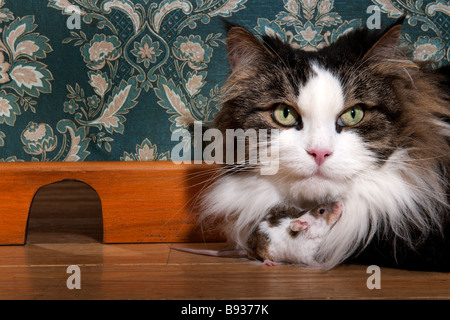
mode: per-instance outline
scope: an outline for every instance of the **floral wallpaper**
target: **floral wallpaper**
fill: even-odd
[[[0,0],[0,161],[140,161],[169,160],[171,149],[180,142],[171,140],[172,133],[191,127],[194,121],[201,121],[208,126],[220,106],[218,102],[220,91],[229,71],[221,17],[245,26],[256,34],[275,33],[295,46],[306,48],[325,46],[350,30],[371,23],[383,27],[404,13],[408,14],[401,39],[411,46],[413,58],[420,60],[433,60],[436,67],[447,64],[450,59],[450,3],[443,0],[422,1],[374,0],[347,1],[343,0],[111,0]]]

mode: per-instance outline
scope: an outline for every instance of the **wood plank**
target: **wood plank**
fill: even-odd
[[[387,299],[450,299],[450,273],[415,272],[381,268],[381,290],[369,290],[365,284],[369,276],[366,266],[344,265],[327,272],[308,270],[290,266],[265,267],[261,263],[245,260],[202,256],[171,250],[171,245],[193,248],[222,249],[225,243],[151,243],[129,244],[103,244],[98,242],[94,216],[100,216],[97,195],[84,184],[66,181],[43,188],[36,197],[30,213],[30,233],[25,246],[0,246],[0,299]],[[69,290],[65,284],[68,278],[67,267],[74,264],[79,266],[81,271],[81,290]],[[86,229],[84,223],[92,224]]]
[[[69,276],[66,265],[0,267],[0,299],[383,299],[449,299],[450,286],[449,275],[443,274],[416,272],[408,272],[391,269],[382,269],[382,282],[380,290],[369,290],[366,285],[367,276],[365,266],[345,265],[327,272],[314,271],[288,266],[269,267],[250,263],[216,264],[108,264],[80,265],[81,275],[81,290],[69,290],[66,285],[66,281]]]
[[[258,262],[241,259],[234,259],[192,255],[170,249],[170,244],[104,244],[94,242],[90,243],[45,243],[22,246],[0,246],[0,299],[400,299],[450,299],[450,273],[418,272],[385,268],[381,268],[381,289],[370,290],[366,284],[368,277],[367,266],[355,265],[343,265],[329,271],[309,270],[287,265],[268,267]],[[69,290],[66,285],[66,281],[69,276],[66,272],[69,265],[79,265],[81,272],[81,290]],[[223,247],[224,243],[184,243],[179,245],[189,247],[217,249]]]
[[[78,180],[87,184],[97,192],[101,202],[103,225],[103,242],[108,243],[182,242],[191,241],[219,241],[223,239],[216,234],[203,234],[196,224],[197,212],[195,205],[199,193],[206,185],[215,169],[207,165],[177,165],[171,162],[106,162],[26,163],[0,163],[0,190],[0,244],[24,244],[29,209],[33,198],[40,188],[49,184],[68,179]]]

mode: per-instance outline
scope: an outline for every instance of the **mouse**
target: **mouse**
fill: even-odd
[[[176,250],[190,253],[197,254],[221,257],[230,257],[245,258],[262,261],[266,266],[273,266],[283,263],[293,264],[305,267],[320,268],[320,264],[315,259],[315,254],[323,238],[341,217],[343,210],[343,204],[340,202],[330,202],[308,210],[300,210],[294,207],[288,207],[281,205],[272,208],[251,234],[248,240],[246,249],[205,250],[175,247],[170,247]]]

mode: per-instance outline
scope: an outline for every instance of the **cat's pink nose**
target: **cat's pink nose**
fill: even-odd
[[[311,149],[313,150],[308,150],[307,153],[313,157],[318,166],[322,165],[328,156],[329,157],[332,153],[331,151],[322,149]]]

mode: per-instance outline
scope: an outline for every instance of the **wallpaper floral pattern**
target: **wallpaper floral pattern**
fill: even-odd
[[[364,0],[352,2],[340,0],[170,0],[0,0],[0,161],[150,161],[171,159],[170,151],[178,141],[171,141],[172,133],[188,128],[197,120],[209,125],[220,106],[218,102],[220,91],[229,70],[226,54],[225,37],[220,16],[250,29],[256,34],[275,33],[293,45],[307,49],[325,46],[350,30],[364,25],[371,14],[369,6],[377,6],[382,27],[404,13],[408,14],[402,37],[413,49],[412,54],[416,60],[433,60],[436,67],[447,64],[450,59],[450,3],[443,0],[421,1],[379,0]],[[78,20],[79,28],[70,29],[71,23]]]

